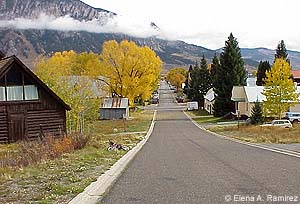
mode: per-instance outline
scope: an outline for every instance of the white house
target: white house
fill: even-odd
[[[204,108],[209,114],[213,114],[213,107],[215,100],[215,94],[213,90],[213,88],[211,88],[206,94],[204,97]],[[250,78],[247,78],[247,87],[250,86],[248,87],[256,86],[256,80],[258,79],[251,77],[253,78],[248,77]]]
[[[241,115],[245,115],[249,117],[251,116],[251,112],[254,105],[255,101],[262,102],[266,100],[266,96],[262,94],[265,87],[261,86],[234,86],[232,90],[232,95],[231,99],[235,102],[235,109],[239,111]],[[290,112],[300,112],[300,103],[299,103],[289,109]],[[297,90],[298,93],[300,91],[300,87],[298,85]],[[299,96],[299,100],[300,102],[300,98]]]
[[[261,102],[265,101],[266,99],[266,97],[262,94],[264,87],[262,86],[234,86],[232,90],[232,95],[231,100],[235,102],[235,110],[238,110],[240,113],[240,115],[245,115],[249,117],[251,116],[251,111],[253,106],[256,101]]]
[[[213,88],[211,88],[211,90],[210,88],[204,97],[204,108],[209,114],[213,114],[213,107],[215,99],[215,94],[213,90]]]

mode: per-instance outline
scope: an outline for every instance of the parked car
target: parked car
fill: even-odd
[[[198,102],[196,101],[192,101],[194,102],[187,102],[187,110],[190,111],[194,110],[198,110]]]
[[[294,124],[295,123],[300,123],[300,112],[286,112],[286,114],[285,118],[287,119]]]
[[[292,128],[292,125],[290,121],[286,119],[281,119],[283,120],[274,120],[269,124],[265,124],[259,126],[263,127],[279,127],[288,128]]]
[[[159,102],[159,95],[158,94],[154,94],[152,97],[151,102],[153,104],[158,104]]]
[[[176,101],[179,103],[183,103],[184,101],[184,96],[182,95],[177,95],[176,97]]]

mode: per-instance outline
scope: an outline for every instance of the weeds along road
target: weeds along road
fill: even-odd
[[[146,144],[103,200],[105,204],[137,203],[141,204],[152,203],[162,204],[167,203],[173,204],[178,203],[182,204],[197,203],[209,204],[234,203],[300,203],[299,197],[300,178],[300,159],[240,144],[214,136],[196,127],[184,114],[178,105],[173,103],[174,99],[167,85],[163,81],[160,92],[160,103],[157,108],[158,112],[155,127],[152,135]]]

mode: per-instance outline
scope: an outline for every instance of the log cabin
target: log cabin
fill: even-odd
[[[32,140],[38,138],[40,134],[44,134],[48,133],[56,136],[66,132],[66,111],[70,110],[70,107],[59,97],[44,83],[27,67],[16,56],[4,57],[0,57],[0,143],[8,143],[26,139],[27,140]]]

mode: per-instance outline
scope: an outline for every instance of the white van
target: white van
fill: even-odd
[[[194,102],[187,102],[187,109],[188,111],[193,110],[198,110],[198,102],[196,101],[192,101]]]
[[[286,119],[288,119],[290,122],[295,123],[300,123],[300,112],[286,112],[286,117],[285,115]]]

